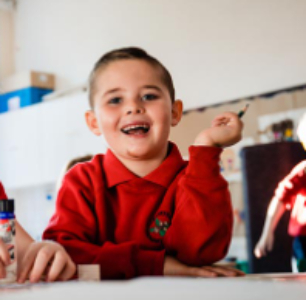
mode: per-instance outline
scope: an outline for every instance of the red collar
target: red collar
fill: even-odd
[[[178,173],[186,164],[186,163],[182,158],[180,153],[176,145],[170,142],[169,143],[170,151],[166,158],[159,167],[144,177],[140,178],[125,167],[118,159],[113,153],[110,149],[106,153],[103,161],[103,165],[106,178],[107,185],[109,188],[119,184],[125,182],[136,179],[140,179],[152,182],[165,187],[166,188],[170,185]]]

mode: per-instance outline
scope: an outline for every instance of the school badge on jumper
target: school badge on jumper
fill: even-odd
[[[162,241],[162,240],[166,233],[169,227],[171,222],[169,221],[171,220],[170,215],[168,212],[162,211],[156,215],[154,220],[149,228],[149,235],[150,239],[156,242]]]

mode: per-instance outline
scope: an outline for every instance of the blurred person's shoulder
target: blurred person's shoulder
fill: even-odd
[[[306,179],[306,160],[302,160],[304,161],[299,162],[292,170],[290,173],[291,176],[297,176],[301,177],[305,176]]]
[[[66,175],[66,179],[74,179],[78,178],[83,180],[84,181],[91,181],[95,180],[96,182],[96,178],[102,179],[103,176],[104,178],[104,170],[103,163],[105,159],[105,155],[103,154],[98,154],[93,156],[90,160],[84,162],[80,162],[74,165],[71,169],[67,171]]]

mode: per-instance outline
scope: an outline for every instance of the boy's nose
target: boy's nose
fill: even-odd
[[[144,109],[142,106],[135,105],[134,107],[128,107],[126,113],[126,114],[130,115],[131,114],[140,114],[144,113],[145,110]]]

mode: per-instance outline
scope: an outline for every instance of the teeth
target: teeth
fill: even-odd
[[[137,129],[148,129],[149,127],[148,125],[144,124],[142,125],[134,125],[128,126],[122,129],[122,130],[126,132],[130,130]]]
[[[130,134],[131,131],[136,130],[143,130],[145,133],[149,131],[150,127],[150,126],[146,124],[143,124],[139,125],[132,125],[122,128],[121,131],[127,134]]]

